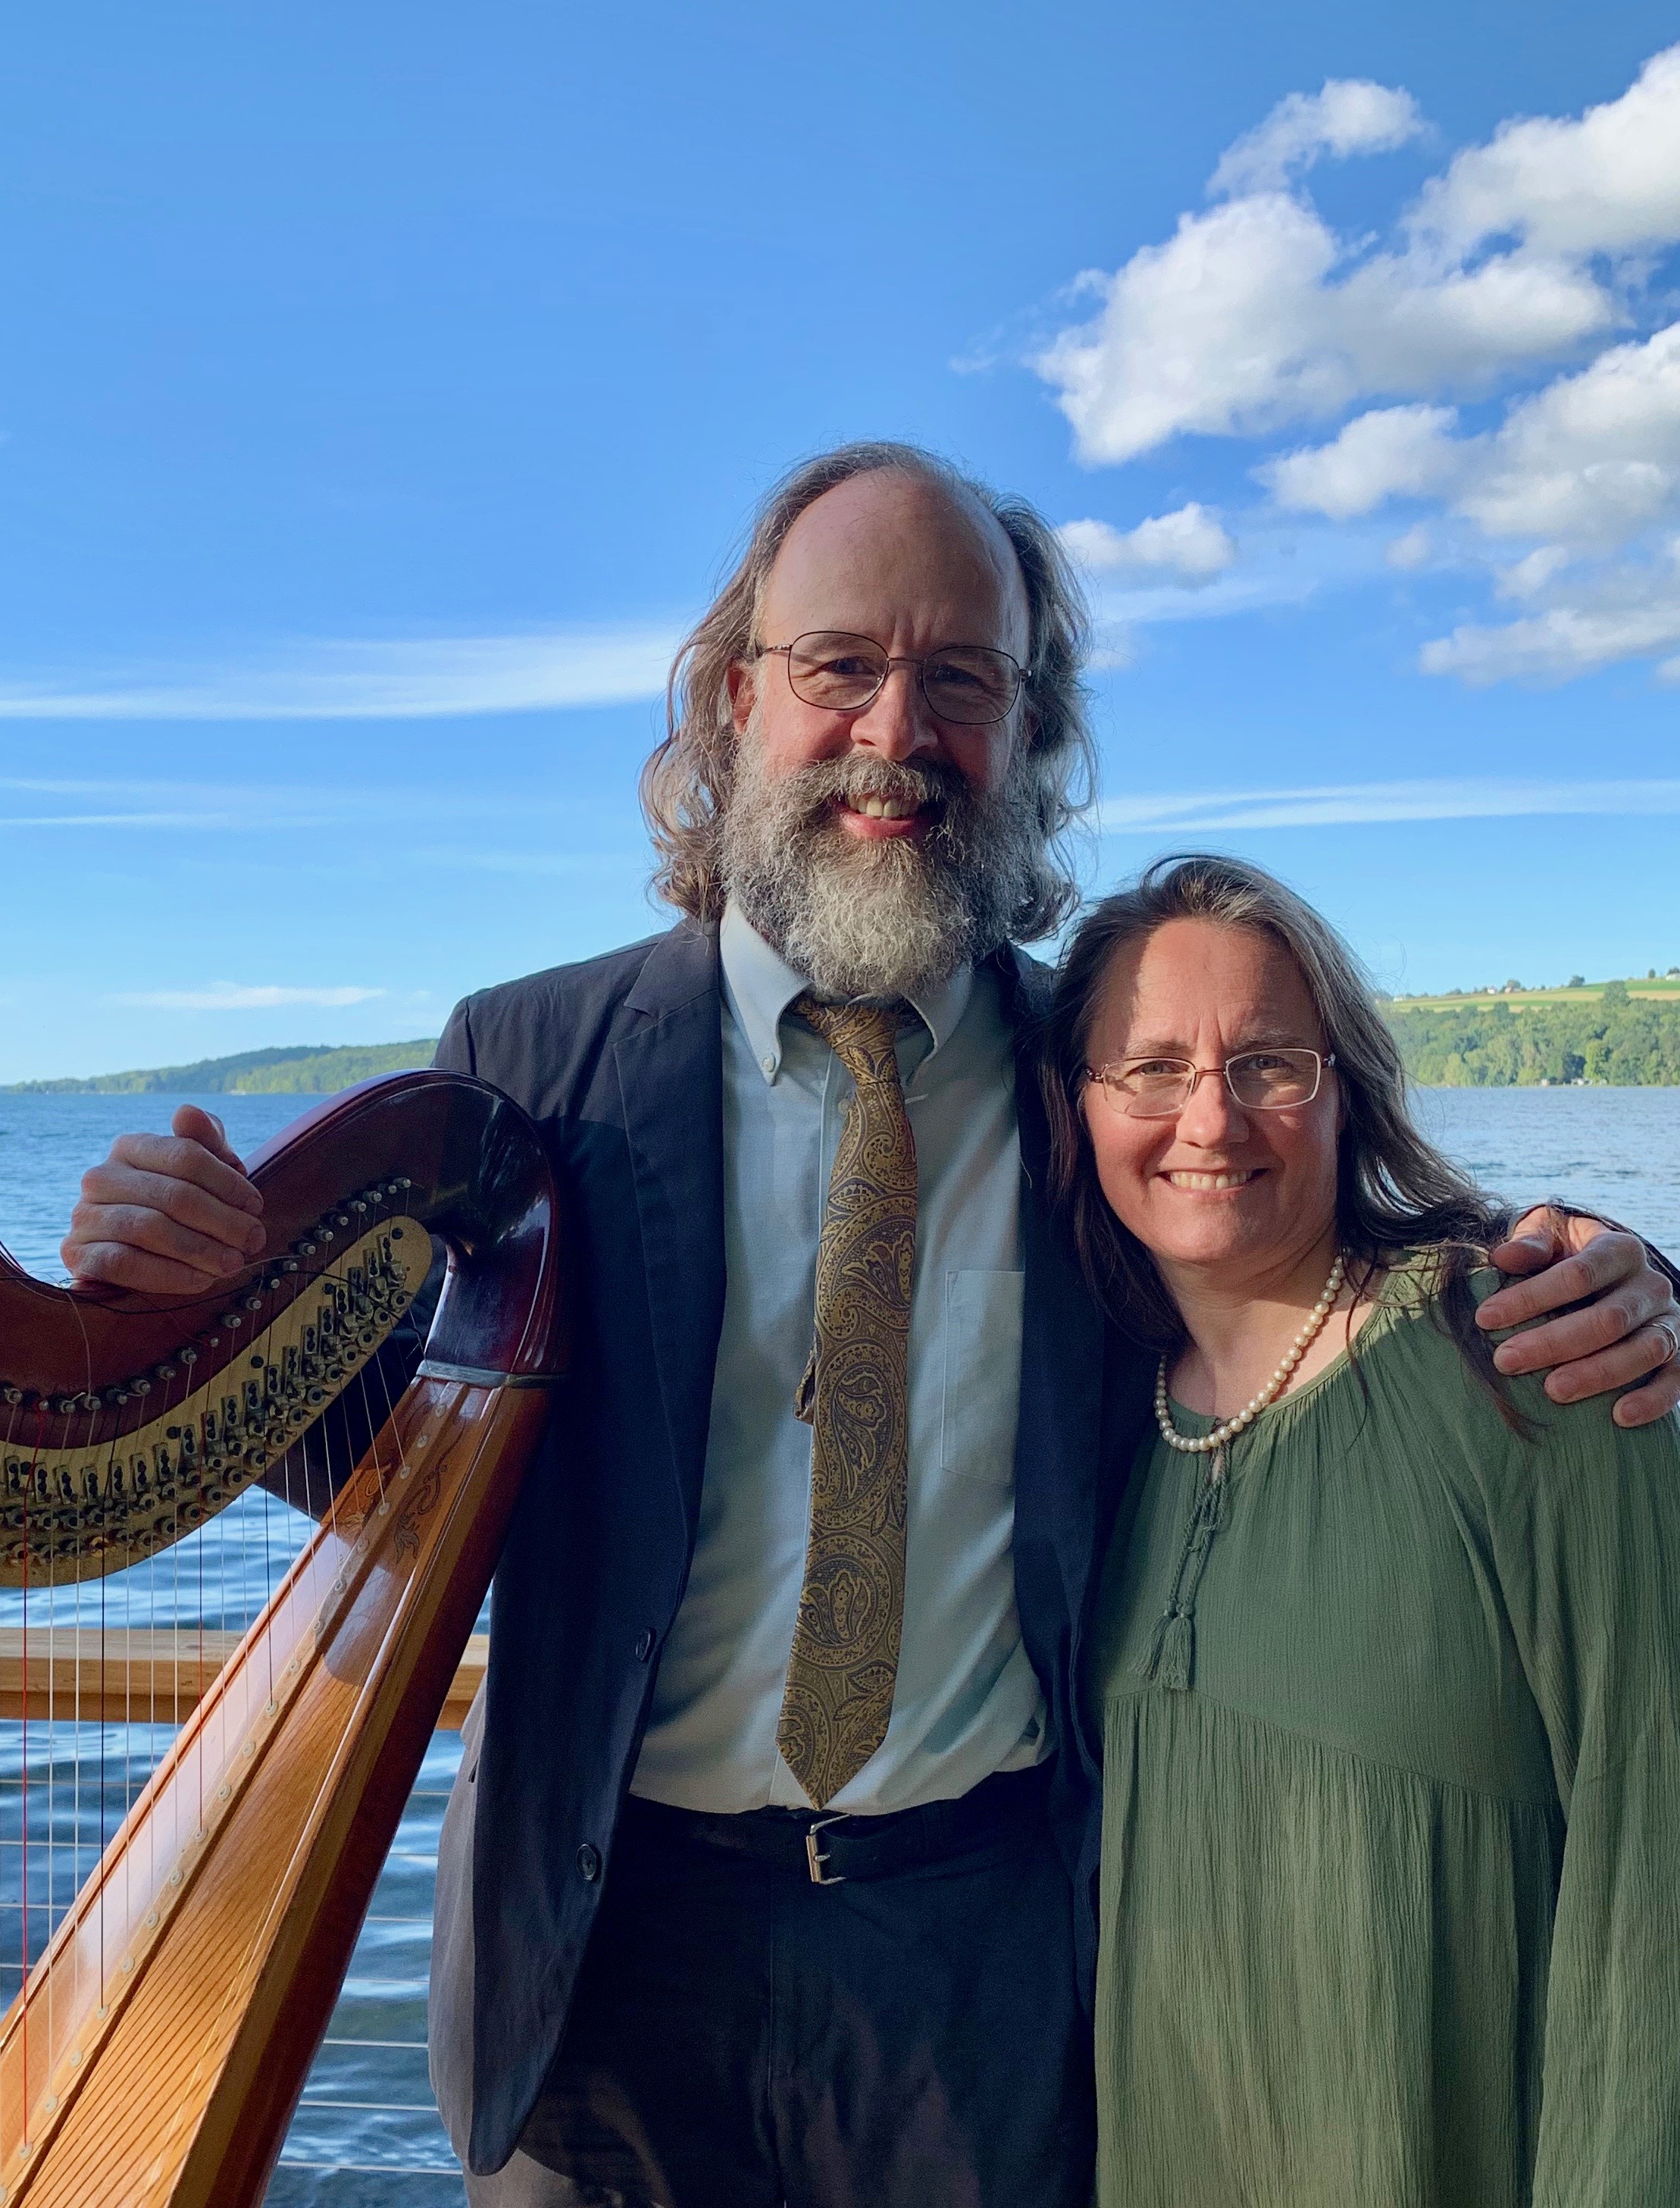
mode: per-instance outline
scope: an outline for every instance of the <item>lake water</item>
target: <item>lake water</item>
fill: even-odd
[[[435,1737],[358,1943],[338,2009],[293,2124],[268,2198],[271,2208],[451,2208],[465,2196],[427,2087],[424,2043],[430,1921],[438,1829],[460,1751],[456,1735]],[[1557,1195],[1627,1221],[1671,1251],[1680,1250],[1680,1089],[1426,1090],[1420,1104],[1430,1137],[1491,1187],[1520,1201]],[[0,1095],[0,1239],[25,1268],[49,1280],[63,1277],[57,1254],[81,1173],[125,1128],[164,1129],[178,1097]],[[54,1905],[63,1908],[164,1743],[162,1730],[111,1729],[102,1744],[94,1727],[72,1728],[30,1725],[27,1773],[32,1795],[46,1786],[51,1758],[107,1751],[104,1815],[91,1803],[59,1845],[51,1897],[32,1901],[27,1947],[38,1953]],[[301,1521],[260,1495],[243,1498],[201,1535],[224,1605],[204,1623],[242,1627],[264,1597],[277,1559],[300,1538]],[[25,1933],[16,1871],[24,1773],[21,1726],[0,1725],[0,2000],[9,2000],[20,1982]],[[109,1623],[126,1603],[192,1619],[197,1578],[191,1542],[124,1577],[140,1582],[132,1595],[112,1580]],[[198,1099],[224,1119],[235,1149],[247,1153],[290,1120],[307,1100],[278,1095]],[[0,1595],[0,1623],[10,1623],[17,1597]]]

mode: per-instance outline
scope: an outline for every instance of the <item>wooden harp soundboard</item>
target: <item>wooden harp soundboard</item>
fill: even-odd
[[[497,1090],[456,1074],[414,1073],[368,1083],[310,1113],[252,1161],[269,1237],[263,1258],[198,1302],[49,1288],[0,1257],[0,1577],[23,1613],[24,1664],[52,1665],[57,1636],[86,1637],[93,1601],[146,1581],[179,1593],[180,1565],[217,1513],[285,1495],[319,1518],[235,1650],[214,1675],[38,1953],[0,2030],[0,2208],[252,2208],[260,2198],[337,1995],[374,1883],[490,1579],[520,1481],[541,1438],[563,1357],[553,1180],[533,1124]],[[438,1249],[448,1267],[418,1374],[394,1392],[381,1353],[427,1282]],[[331,1428],[373,1435],[354,1462],[320,1445]],[[27,1793],[23,1925],[29,1926]]]

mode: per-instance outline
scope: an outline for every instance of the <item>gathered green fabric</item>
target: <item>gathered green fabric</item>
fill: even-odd
[[[1515,1434],[1438,1323],[1426,1261],[1392,1274],[1353,1352],[1264,1413],[1231,1447],[1224,1493],[1209,1492],[1210,1460],[1145,1445],[1108,1563],[1087,1677],[1105,1751],[1097,2019],[1100,2208],[1672,2208],[1680,2203],[1680,1435],[1675,1419],[1625,1432],[1601,1400],[1559,1408],[1530,1380],[1510,1389],[1537,1433]],[[1176,1409],[1182,1432],[1208,1432],[1214,1421]]]

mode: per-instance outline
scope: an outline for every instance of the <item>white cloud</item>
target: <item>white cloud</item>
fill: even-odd
[[[1641,342],[1614,346],[1580,373],[1560,378],[1514,406],[1485,450],[1459,509],[1492,537],[1543,536],[1580,546],[1615,546],[1661,516],[1680,485],[1680,322]]]
[[[1468,252],[1486,239],[1513,233],[1535,249],[1564,256],[1621,254],[1680,237],[1680,45],[1655,55],[1623,96],[1587,110],[1579,121],[1548,117],[1514,120],[1502,125],[1488,145],[1461,152],[1444,177],[1426,185],[1412,227],[1451,250]]]
[[[1345,524],[1400,497],[1438,505],[1456,567],[1480,565],[1492,592],[1532,607],[1522,622],[1466,624],[1426,647],[1424,669],[1486,681],[1516,673],[1545,679],[1669,650],[1674,585],[1657,553],[1658,534],[1680,519],[1680,321],[1652,330],[1663,256],[1680,243],[1680,45],[1653,57],[1625,93],[1573,117],[1516,118],[1452,159],[1383,237],[1341,236],[1319,214],[1301,180],[1318,159],[1408,143],[1422,128],[1414,102],[1398,87],[1331,81],[1318,94],[1294,93],[1227,152],[1213,180],[1226,203],[1181,216],[1173,236],[1080,281],[1097,312],[1053,337],[1032,363],[1054,389],[1086,463],[1125,462],[1187,435],[1294,441],[1259,455],[1254,472],[1279,508]],[[1435,536],[1421,520],[1390,545],[1390,567],[1422,565]],[[1467,429],[1460,404],[1513,393]],[[1244,521],[1245,568],[1264,521],[1252,514]],[[1330,423],[1317,444],[1298,441],[1303,426]]]
[[[1338,520],[1367,513],[1392,495],[1418,496],[1441,488],[1460,467],[1460,455],[1450,434],[1457,421],[1456,409],[1413,405],[1369,411],[1356,417],[1327,446],[1294,451],[1269,460],[1257,471],[1284,510],[1317,512]]]
[[[1557,682],[1628,659],[1651,656],[1680,644],[1680,588],[1653,595],[1646,604],[1599,605],[1581,603],[1560,604],[1517,621],[1499,626],[1462,625],[1446,638],[1426,643],[1419,657],[1424,673],[1456,675],[1476,687],[1510,679]]]
[[[1420,523],[1391,541],[1385,549],[1384,556],[1386,566],[1402,572],[1414,571],[1427,564],[1434,552],[1434,540],[1427,525]]]
[[[1285,510],[1318,512],[1338,520],[1370,512],[1390,498],[1455,490],[1454,508],[1490,537],[1545,537],[1578,549],[1613,549],[1663,516],[1680,488],[1680,323],[1610,349],[1580,372],[1561,376],[1512,405],[1497,431],[1455,438],[1456,410],[1420,405],[1377,410],[1357,416],[1328,444],[1276,455],[1255,471]]]
[[[1671,244],[1680,237],[1680,46],[1654,58],[1629,93],[1575,121],[1546,119],[1507,125],[1487,147],[1468,149],[1427,188],[1392,248],[1370,253],[1362,239],[1337,237],[1303,195],[1280,189],[1285,176],[1324,151],[1368,150],[1414,134],[1418,118],[1408,94],[1375,85],[1327,86],[1320,95],[1294,95],[1221,161],[1215,183],[1242,195],[1203,214],[1184,214],[1170,241],[1143,248],[1112,276],[1089,271],[1080,281],[1103,301],[1096,320],[1061,332],[1033,363],[1056,389],[1086,460],[1121,461],[1181,434],[1247,435],[1321,418],[1362,399],[1480,388],[1504,371],[1555,358],[1614,327],[1626,310],[1591,264],[1596,254]]]
[[[1173,239],[1142,249],[1113,277],[1099,278],[1103,306],[1095,320],[1061,333],[1031,363],[1055,389],[1085,462],[1115,463],[1150,452],[1180,435],[1251,435],[1331,416],[1367,394],[1407,397],[1483,387],[1504,371],[1563,355],[1612,325],[1619,309],[1590,271],[1515,251],[1445,270],[1411,253],[1384,253],[1358,262],[1309,205],[1274,192],[1181,218]]]
[[[1425,124],[1411,94],[1363,80],[1328,80],[1318,94],[1292,93],[1278,103],[1259,125],[1237,141],[1223,156],[1209,184],[1211,195],[1222,195],[1276,189],[1326,154],[1337,158],[1395,149],[1421,134]]]
[[[447,639],[316,642],[242,666],[210,666],[168,674],[0,680],[0,719],[277,720],[431,718],[499,714],[633,701],[661,694],[681,632],[673,627],[590,632],[562,631]]]
[[[1570,561],[1559,547],[1544,547],[1496,576],[1499,595],[1535,602],[1534,611],[1514,621],[1495,624],[1468,622],[1424,645],[1418,662],[1423,673],[1455,675],[1476,686],[1516,678],[1541,684],[1564,681],[1617,663],[1651,657],[1680,645],[1680,533],[1653,549],[1612,562],[1584,565]]]
[[[1173,577],[1193,587],[1206,584],[1231,567],[1236,557],[1236,546],[1214,513],[1193,501],[1170,513],[1149,519],[1123,534],[1102,520],[1079,519],[1064,525],[1057,533],[1073,560],[1095,574],[1147,578]]]
[[[1500,597],[1522,600],[1532,597],[1542,591],[1568,562],[1569,555],[1564,547],[1554,544],[1542,546],[1498,573],[1498,587]]]
[[[1680,779],[1547,781],[1486,777],[1319,786],[1282,789],[1163,793],[1104,799],[1098,810],[1103,832],[1154,837],[1451,819],[1680,813]]]
[[[123,993],[109,1000],[131,1006],[176,1011],[239,1011],[299,1005],[338,1009],[362,1003],[386,994],[382,989],[356,986],[336,986],[322,987],[239,984],[220,981],[195,989]]]

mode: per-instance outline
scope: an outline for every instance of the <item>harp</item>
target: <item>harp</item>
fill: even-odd
[[[374,1081],[317,1108],[253,1161],[269,1238],[264,1257],[199,1301],[51,1289],[0,1257],[0,1575],[21,1644],[25,1700],[90,1695],[118,1677],[131,1710],[156,1722],[190,1711],[73,1899],[54,1893],[56,1794],[93,1774],[51,1771],[45,1803],[24,1794],[24,1938],[32,1870],[56,1917],[0,2029],[0,2204],[13,2208],[248,2208],[260,2199],[335,1998],[370,1894],[489,1581],[522,1475],[541,1437],[561,1353],[555,1191],[536,1130],[499,1092],[459,1075],[424,1072]],[[252,1545],[261,1538],[273,1590],[219,1667],[191,1586],[218,1537],[250,1579]],[[423,1359],[407,1388],[391,1385],[392,1344],[431,1272],[436,1246],[448,1263]],[[372,1436],[352,1454],[342,1431]]]

